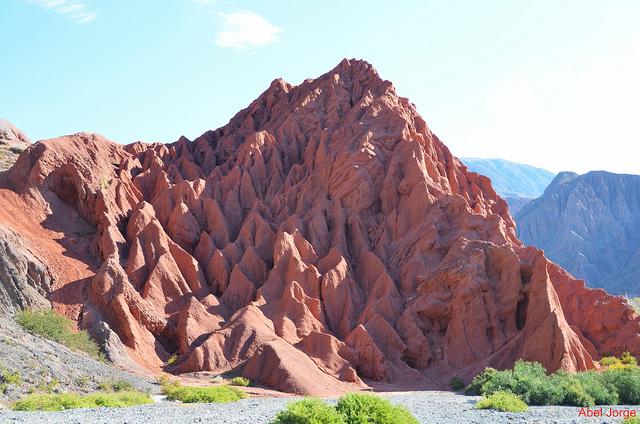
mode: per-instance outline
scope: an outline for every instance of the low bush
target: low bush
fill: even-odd
[[[594,398],[589,395],[584,387],[579,380],[573,378],[564,379],[562,386],[563,396],[561,403],[563,405],[585,407],[595,406]]]
[[[286,409],[277,414],[272,424],[419,424],[416,419],[405,407],[394,405],[385,399],[371,394],[352,393],[344,396],[338,400],[337,405],[333,407],[318,399],[309,398],[289,404]]]
[[[242,377],[233,377],[235,378],[231,379],[230,384],[233,386],[247,387],[251,385],[251,381],[249,379]]]
[[[355,393],[351,393],[340,398],[336,406],[336,410],[343,416],[347,424],[363,424],[367,423],[384,424],[418,424],[417,420],[405,407],[394,405],[387,400],[375,395]]]
[[[614,385],[604,379],[602,374],[594,371],[588,371],[586,372],[576,373],[575,378],[580,381],[585,390],[594,400],[595,404],[600,405],[614,405],[619,403],[618,391]]]
[[[459,391],[463,389],[464,389],[465,386],[463,381],[458,377],[453,377],[450,381],[450,387],[455,391]]]
[[[62,344],[73,350],[83,351],[96,358],[103,359],[103,356],[99,347],[90,337],[86,331],[74,332],[74,326],[72,321],[66,317],[51,310],[36,311],[27,310],[16,313],[16,320],[25,330]]]
[[[527,409],[527,404],[521,399],[512,393],[505,391],[498,391],[482,398],[476,405],[476,409],[493,409],[505,412],[525,412]]]
[[[640,370],[637,368],[629,369],[614,370],[608,369],[602,373],[603,379],[616,389],[621,404],[632,405],[636,405],[640,404]]]
[[[318,399],[308,398],[295,402],[291,403],[282,411],[277,414],[271,424],[347,424],[343,416],[333,407]]]
[[[473,379],[471,383],[467,386],[465,390],[465,394],[475,396],[481,395],[482,386],[487,382],[491,380],[498,371],[495,368],[488,367],[479,374]]]
[[[637,359],[629,352],[625,352],[621,355],[620,362],[623,364],[637,366]]]
[[[614,356],[606,356],[602,357],[600,361],[599,361],[602,366],[609,366],[619,364],[621,363],[620,359]]]
[[[168,400],[174,400],[186,403],[223,403],[236,401],[247,397],[245,393],[235,387],[227,386],[184,386],[177,382],[163,384],[162,388],[162,392],[166,395]]]
[[[14,403],[13,409],[17,411],[60,411],[69,409],[84,408],[109,407],[123,407],[139,405],[152,403],[152,400],[148,394],[134,391],[124,391],[116,393],[94,393],[82,396],[76,393],[52,394],[33,394],[29,395],[25,398]]]

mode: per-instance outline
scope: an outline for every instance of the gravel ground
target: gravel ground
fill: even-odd
[[[211,404],[187,405],[165,402],[153,405],[119,409],[86,409],[52,413],[0,411],[0,423],[56,424],[61,423],[121,423],[134,424],[151,422],[155,424],[200,423],[233,424],[266,424],[288,403],[296,398],[254,398],[228,404]],[[446,392],[410,392],[406,393],[384,395],[393,402],[402,404],[411,410],[421,423],[437,424],[480,423],[486,424],[501,423],[617,423],[623,420],[609,418],[591,419],[579,418],[578,413],[579,408],[571,407],[530,407],[528,412],[519,414],[473,409],[477,397],[469,397]],[[609,408],[603,410],[606,415]],[[614,407],[621,410],[626,407]]]

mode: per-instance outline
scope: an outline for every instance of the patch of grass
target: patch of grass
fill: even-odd
[[[52,393],[58,387],[60,383],[57,379],[54,378],[47,382],[41,381],[35,386],[29,387],[29,394],[38,393]]]
[[[177,382],[167,383],[162,385],[162,393],[166,395],[168,400],[174,400],[186,403],[223,403],[236,401],[248,397],[245,393],[238,389],[227,385],[221,386],[184,386]]]
[[[60,411],[69,409],[84,408],[109,407],[124,407],[151,403],[152,401],[149,395],[144,393],[133,391],[125,391],[116,393],[94,393],[82,396],[76,393],[52,394],[33,394],[29,395],[25,398],[14,403],[12,409],[18,411]]]
[[[453,377],[450,381],[450,386],[454,391],[458,391],[462,390],[465,386],[463,381],[458,377]]]
[[[285,410],[279,412],[271,424],[346,424],[346,422],[341,414],[335,408],[330,406],[321,400],[313,398],[307,398],[296,402],[290,403]]]
[[[14,154],[18,154],[18,155],[22,153],[25,149],[25,148],[18,146],[11,146],[9,149],[10,152]]]
[[[7,384],[20,385],[24,382],[23,381],[22,377],[19,373],[15,372],[12,373],[6,370],[1,370],[0,368],[0,382]]]
[[[66,317],[51,310],[36,311],[34,310],[25,310],[16,313],[16,320],[25,330],[62,344],[73,350],[82,351],[87,353],[94,357],[102,360],[104,357],[98,345],[90,337],[86,331],[73,332],[73,322]]]
[[[251,385],[251,381],[249,379],[242,377],[233,377],[235,378],[231,379],[230,384],[233,386],[247,387]]]
[[[100,383],[98,386],[99,389],[106,392],[114,392],[133,391],[134,389],[133,384],[125,380],[108,380]]]
[[[476,409],[492,409],[505,412],[525,412],[528,408],[526,403],[517,396],[512,393],[505,391],[498,391],[482,398],[476,405]]]
[[[380,424],[418,424],[417,419],[403,406],[394,405],[387,400],[377,396],[368,394],[352,393],[341,397],[336,405],[336,409],[343,417],[347,424],[373,423]]]

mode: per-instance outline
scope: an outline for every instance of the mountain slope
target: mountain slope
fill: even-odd
[[[542,196],[524,207],[517,215],[518,235],[524,242],[544,249],[549,257],[577,277],[585,279],[590,286],[604,288],[612,293],[640,295],[640,176],[615,174],[595,170],[586,174],[562,173],[557,176]]]
[[[545,189],[554,178],[554,174],[544,169],[524,164],[517,163],[502,159],[462,158],[463,163],[472,171],[489,177],[496,192],[508,202],[513,216],[528,202],[542,195]]]
[[[205,370],[219,372],[232,370],[260,383],[283,391],[319,395],[382,385],[418,389],[447,387],[453,375],[467,380],[486,366],[509,367],[520,357],[541,362],[549,369],[590,369],[601,352],[640,351],[639,318],[623,300],[586,288],[544,257],[540,250],[521,246],[505,202],[495,193],[488,178],[469,172],[431,132],[412,104],[365,62],[346,59],[330,72],[296,86],[278,80],[225,126],[191,141],[184,138],[169,145],[137,143],[123,147],[94,134],[83,133],[40,142],[28,148],[9,172],[2,175],[0,221],[24,234],[29,250],[50,268],[52,291],[49,298],[55,306],[87,327],[103,321],[115,331],[133,360],[152,370],[161,368],[178,373]],[[610,313],[606,331],[593,324]],[[173,355],[179,357],[175,365],[165,363]]]
[[[18,129],[10,123],[8,121],[0,119],[0,172],[9,168],[15,161],[20,153],[30,144],[30,140]]]

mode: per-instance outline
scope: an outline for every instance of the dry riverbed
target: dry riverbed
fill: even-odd
[[[109,408],[73,410],[53,413],[0,411],[0,423],[45,423],[49,424],[68,423],[121,423],[134,424],[151,422],[155,424],[202,423],[233,424],[268,424],[279,410],[298,398],[285,397],[283,398],[252,398],[232,403],[222,404],[193,404],[189,405],[169,402],[162,402],[152,405],[118,409]],[[527,413],[504,413],[486,410],[478,410],[473,407],[478,398],[454,394],[449,392],[408,392],[383,395],[393,402],[406,406],[418,419],[421,423],[440,423],[444,424],[473,423],[491,424],[496,423],[620,423],[622,418],[583,418],[578,415],[580,408],[572,407],[530,407]],[[629,409],[628,407],[613,407],[618,410]],[[602,411],[606,414],[609,408],[605,406]],[[640,411],[636,406],[635,410]]]

